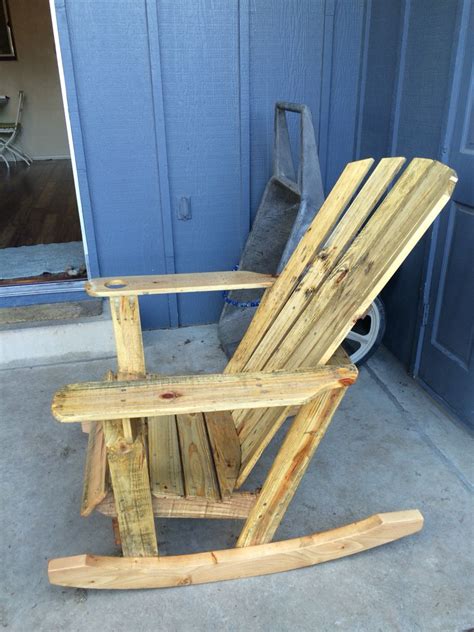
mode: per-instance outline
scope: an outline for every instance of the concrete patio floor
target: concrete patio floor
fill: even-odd
[[[442,411],[406,374],[389,353],[382,348],[362,371],[356,385],[349,390],[293,501],[275,539],[283,539],[339,526],[378,512],[419,507],[426,519],[422,533],[358,555],[310,568],[276,575],[221,583],[153,591],[86,591],[49,586],[46,574],[47,558],[86,553],[117,554],[109,519],[97,514],[85,520],[79,516],[84,454],[87,439],[77,425],[59,425],[53,421],[49,409],[52,393],[66,383],[100,378],[115,363],[107,357],[15,368],[0,372],[2,471],[0,622],[6,629],[22,631],[110,631],[265,630],[462,631],[474,626],[473,518],[474,440],[469,431]],[[145,334],[148,369],[169,373],[208,372],[221,370],[226,361],[218,346],[214,325]],[[233,546],[240,522],[161,520],[157,528],[163,555]],[[281,432],[248,481],[248,489],[257,485],[270,464]]]

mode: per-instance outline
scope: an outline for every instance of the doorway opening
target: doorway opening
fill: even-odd
[[[37,0],[33,8],[28,0],[0,0],[0,29],[6,37],[0,36],[0,268],[0,287],[20,287],[85,279],[87,275],[78,205],[73,175],[53,32],[52,20],[48,0]]]

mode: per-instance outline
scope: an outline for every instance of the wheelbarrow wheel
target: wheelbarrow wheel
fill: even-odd
[[[343,347],[349,355],[352,362],[359,366],[365,363],[376,351],[380,345],[385,332],[386,322],[386,318],[384,304],[378,296],[371,305],[363,318],[359,319],[347,336],[343,343]]]

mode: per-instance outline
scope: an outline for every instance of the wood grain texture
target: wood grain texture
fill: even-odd
[[[233,373],[242,371],[276,316],[280,311],[297,285],[304,270],[311,265],[317,254],[318,250],[325,241],[373,163],[371,159],[348,164],[338,181],[305,234],[300,241],[289,261],[269,292],[266,292],[247,331],[225,370],[226,373]]]
[[[156,558],[104,557],[86,555],[50,560],[48,568],[48,577],[52,584],[71,587],[103,589],[123,589],[156,588],[190,585],[275,573],[305,567],[358,553],[418,532],[423,527],[423,517],[417,509],[390,513],[376,514],[364,520],[324,532],[279,542],[242,548],[213,551],[188,555]]]
[[[152,501],[153,510],[155,517],[166,518],[224,519],[235,519],[242,520],[246,518],[257,497],[255,492],[235,492],[231,497],[221,500],[213,500],[206,498],[169,498],[153,496]],[[95,509],[106,516],[114,518],[117,514],[113,493],[109,493],[103,501]]]
[[[277,371],[270,373],[225,374],[163,377],[146,380],[107,382],[91,382],[66,386],[54,395],[51,411],[57,420],[65,422],[112,420],[122,416],[133,417],[143,417],[246,408],[301,404],[307,402],[321,392],[353,383],[357,377],[357,369],[351,365],[321,367],[297,370],[293,372]]]
[[[219,488],[212,455],[209,444],[203,413],[191,413],[177,415],[177,424],[186,497],[203,497],[212,500],[220,499]]]
[[[347,389],[338,389],[324,393],[308,404],[302,406],[288,431],[266,478],[256,503],[249,515],[237,542],[237,547],[241,547],[267,543],[271,541],[318,446],[324,435],[341,400]]]
[[[107,450],[107,455],[112,486],[117,508],[117,517],[124,555],[145,556],[158,555],[158,550],[151,498],[144,425],[141,419],[132,419],[121,412],[113,419],[102,424]],[[145,366],[139,308],[137,297],[122,297],[110,300],[117,356],[119,375],[128,375],[133,380],[145,375]],[[115,384],[110,375],[104,384]]]
[[[240,443],[232,416],[229,411],[223,411],[219,412],[208,412],[204,414],[210,448],[212,452],[215,468],[219,484],[220,493],[222,498],[228,498],[232,495],[240,469],[241,457]]]
[[[125,373],[141,375],[145,375],[145,364],[138,297],[125,297],[110,298],[110,306],[114,332],[118,367],[120,372]]]
[[[0,179],[0,198],[1,202],[0,225],[0,248],[81,241],[81,231],[71,164],[71,160],[49,160],[45,161],[36,161],[29,167],[23,164],[12,163],[9,172],[2,175]]]
[[[174,497],[184,497],[184,485],[180,449],[175,415],[167,415],[165,416],[148,418],[148,445],[150,468],[151,491],[155,496]]]
[[[138,296],[143,295],[217,291],[235,289],[266,288],[273,286],[276,277],[270,275],[244,271],[230,271],[226,272],[207,272],[183,274],[129,276],[91,279],[85,286],[87,293],[92,296],[103,297]]]
[[[94,509],[105,497],[107,493],[107,485],[106,481],[107,469],[107,456],[102,423],[91,423],[88,439],[88,445],[87,449],[83,483],[83,490],[81,506],[81,515],[85,517],[91,514]]]
[[[340,344],[354,323],[367,308],[424,233],[448,200],[456,181],[456,176],[450,168],[435,161],[424,159],[414,159],[389,193],[357,235],[357,230],[365,215],[363,199],[371,210],[390,178],[400,167],[400,159],[391,159],[383,164],[388,168],[379,172],[381,178],[377,184],[376,173],[368,181],[363,195],[357,198],[327,241],[327,248],[322,259],[304,257],[298,262],[298,248],[290,261],[300,273],[293,285],[293,293],[274,314],[277,324],[276,331],[272,331],[272,317],[268,316],[269,322],[260,326],[260,333],[265,330],[264,336],[257,333],[252,353],[251,342],[247,341],[246,356],[241,358],[242,370],[253,369],[268,370],[325,364]],[[242,465],[248,473],[261,454],[262,448],[259,435],[264,432],[270,437],[283,422],[286,410],[276,409],[272,411],[238,411],[233,414],[242,444]],[[285,270],[274,285],[266,294],[269,298],[285,278]],[[339,257],[331,257],[331,248],[339,244],[342,248]],[[332,266],[325,270],[325,260],[330,260]],[[253,322],[244,339],[251,336]],[[319,214],[312,224],[317,226]],[[292,322],[290,329],[285,326],[288,321]],[[313,278],[320,281],[311,286]],[[310,240],[311,231],[305,235]]]

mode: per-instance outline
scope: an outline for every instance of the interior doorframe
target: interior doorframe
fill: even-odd
[[[50,11],[61,92],[77,204],[87,275],[88,279],[100,276],[97,250],[84,147],[82,141],[83,137],[79,112],[66,9],[64,0],[49,0]],[[77,300],[79,294],[84,294],[85,280],[72,280],[62,282],[30,284],[4,287],[0,288],[0,299],[6,299],[8,304],[12,301],[17,305],[22,303],[22,297],[29,297],[27,303],[41,302],[43,297],[56,295],[56,300],[61,300],[61,295],[64,295],[64,300],[68,300],[68,295],[72,293]]]

